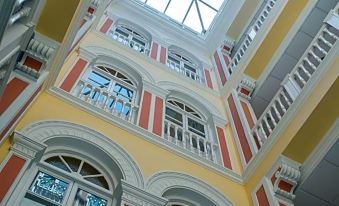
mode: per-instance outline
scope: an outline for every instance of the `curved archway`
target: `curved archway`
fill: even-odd
[[[160,172],[151,176],[146,185],[146,189],[150,192],[156,195],[161,196],[174,197],[181,198],[180,196],[186,192],[189,195],[193,195],[193,198],[196,197],[205,204],[200,205],[203,206],[233,206],[232,202],[214,188],[202,181],[196,178],[186,174],[175,172]],[[189,201],[189,198],[183,197],[185,202],[185,199]]]
[[[145,69],[137,63],[131,59],[112,50],[105,48],[94,46],[87,46],[80,49],[85,53],[89,53],[85,56],[90,56],[92,57],[91,61],[91,65],[100,63],[104,63],[109,64],[115,66],[123,66],[131,76],[140,76],[140,79],[134,77],[136,81],[141,84],[140,80],[144,80],[149,82],[151,83],[155,83],[155,81],[150,73]]]
[[[115,175],[115,179],[113,182],[119,181],[119,178],[123,179],[127,182],[140,188],[144,188],[144,179],[140,169],[136,163],[125,150],[115,143],[109,138],[100,133],[89,128],[81,125],[69,122],[54,120],[56,121],[45,121],[33,123],[20,131],[19,133],[29,138],[33,141],[44,143],[50,147],[46,152],[51,151],[55,152],[69,151],[69,149],[81,151],[83,153],[86,151],[93,151],[88,155],[96,160],[102,161],[102,164],[107,166],[107,169]]]
[[[207,120],[211,118],[211,114],[217,117],[223,118],[221,117],[220,117],[220,113],[218,110],[211,102],[192,90],[183,86],[167,81],[162,81],[157,83],[157,85],[162,88],[166,90],[170,91],[168,97],[174,96],[179,98],[187,102],[194,102],[194,107],[195,107],[200,111],[201,111]]]

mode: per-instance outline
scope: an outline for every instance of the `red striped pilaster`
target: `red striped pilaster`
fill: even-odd
[[[67,92],[71,92],[70,91],[76,82],[82,72],[86,66],[87,65],[87,61],[81,58],[79,58],[75,65],[74,65],[72,69],[61,85],[60,88]]]
[[[226,76],[224,71],[220,60],[218,55],[217,50],[214,54],[214,58],[217,68],[219,75],[222,85],[226,85],[225,84],[227,80],[226,81]]]
[[[150,108],[152,95],[151,93],[145,90],[144,93],[141,107],[141,111],[139,121],[139,126],[147,130],[148,128],[150,112]]]
[[[157,60],[158,50],[158,43],[154,42],[152,42],[151,53],[151,58],[155,59],[156,60]]]
[[[8,160],[6,164],[0,172],[0,184],[1,182],[0,191],[0,204],[14,182],[21,170],[25,164],[26,160],[21,158],[17,156],[12,154],[12,155]]]
[[[25,89],[28,85],[28,83],[20,79],[15,77],[7,84],[0,102],[0,115],[7,110],[7,109],[15,100]]]
[[[229,169],[232,169],[231,161],[230,158],[225,136],[224,131],[222,128],[218,127],[216,127],[217,129],[217,133],[219,141],[221,152],[223,160],[224,166],[225,167]]]
[[[263,186],[263,185],[257,190],[256,195],[256,197],[258,201],[259,205],[260,206],[270,206],[267,196],[266,192]]]
[[[111,26],[113,22],[113,20],[112,20],[108,18],[107,20],[106,18],[106,20],[102,27],[101,26],[100,32],[105,33],[106,34]]]
[[[204,70],[206,81],[206,83],[209,88],[213,89],[213,86],[209,70],[205,69]]]
[[[246,117],[246,119],[250,128],[252,129],[254,125],[254,121],[252,115],[250,111],[250,105],[242,100],[240,100],[241,105],[243,110]]]
[[[229,107],[236,131],[241,147],[243,155],[245,159],[246,163],[247,163],[251,160],[252,156],[252,152],[251,151],[250,146],[246,137],[244,129],[240,119],[240,117],[237,110],[232,94],[227,99]]]
[[[24,113],[27,108],[32,102],[34,99],[38,94],[41,90],[42,86],[40,86],[32,95],[22,108],[18,111],[16,115],[7,125],[5,129],[1,132],[0,137],[0,142],[3,139],[11,128],[14,128],[14,125],[20,117]]]
[[[153,125],[153,133],[158,135],[161,136],[162,134],[163,115],[163,100],[162,98],[157,96],[155,102],[154,120]]]
[[[161,46],[160,57],[160,63],[165,64],[166,64],[167,49],[166,48]]]

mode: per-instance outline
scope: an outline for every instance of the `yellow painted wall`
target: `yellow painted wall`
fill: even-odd
[[[269,62],[277,49],[278,49],[283,40],[286,36],[295,22],[301,12],[305,7],[309,1],[307,0],[289,0],[282,12],[263,42],[260,46],[255,55],[250,62],[246,68],[244,73],[254,79],[258,79],[263,72]]]
[[[339,80],[337,79],[320,103],[312,113],[306,122],[293,139],[285,150],[283,154],[288,157],[298,162],[303,163],[317,145],[321,140],[339,116]],[[307,144],[304,143],[307,142]]]
[[[249,0],[251,1],[246,1],[240,10],[240,11],[231,25],[229,29],[226,34],[228,36],[236,40],[237,40],[243,31],[244,27],[247,26],[247,25],[250,20],[250,16],[251,18],[255,11],[255,10],[261,1],[262,0]]]
[[[38,32],[46,36],[55,40],[55,41],[62,42],[63,39],[69,26],[75,12],[79,4],[80,0],[46,0],[45,6],[42,12],[36,28],[37,32]]]
[[[9,150],[11,146],[11,138],[7,138],[0,147],[0,163],[4,160],[9,152]]]
[[[45,92],[43,92],[25,115],[18,125],[16,130],[20,130],[33,122],[53,119],[69,121],[83,125],[96,130],[111,138],[128,152],[141,168],[142,171],[146,179],[150,177],[153,174],[160,171],[176,171],[190,174],[210,184],[223,193],[236,205],[247,206],[245,205],[250,205],[248,197],[244,187],[239,184],[229,180],[222,176],[210,170],[170,152],[156,145],[146,141],[139,137],[135,136],[124,130],[92,115]],[[148,148],[146,149],[139,149],[141,148]]]
[[[326,93],[329,90],[336,80],[339,74],[339,58],[334,58],[329,64],[329,69],[312,92],[311,93],[308,99],[305,100],[303,105],[300,110],[296,111],[294,119],[290,120],[289,124],[272,148],[267,154],[246,183],[246,188],[249,193],[253,191],[258,184],[267,173],[280,155],[284,152],[285,148],[287,148],[289,143],[291,142],[308,119],[314,110],[323,99],[329,98]],[[320,121],[318,127],[323,126]],[[333,94],[332,92],[327,94]],[[336,99],[338,96],[336,93]]]

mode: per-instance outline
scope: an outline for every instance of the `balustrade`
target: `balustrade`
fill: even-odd
[[[253,138],[259,143],[258,148],[259,149],[270,135],[296,99],[300,94],[305,86],[319,68],[319,66],[324,60],[330,51],[334,46],[339,36],[339,29],[328,23],[327,22],[335,21],[331,18],[336,18],[337,25],[339,25],[339,20],[338,13],[339,5],[338,3],[334,10],[326,17],[325,22],[318,33],[315,37],[306,51],[292,71],[286,77],[277,93],[261,116],[252,130]]]
[[[216,163],[216,159],[215,155],[217,147],[212,141],[208,140],[204,137],[200,136],[193,132],[186,130],[182,127],[167,120],[165,120],[164,129],[164,138],[168,141],[174,144],[198,155],[203,158],[213,162]]]
[[[150,54],[149,53],[149,49],[146,46],[144,42],[141,41],[134,38],[131,38],[122,34],[118,32],[114,31],[111,30],[110,33],[111,37],[116,41],[121,43],[124,45],[128,46],[133,49],[137,51],[146,55]]]
[[[84,80],[80,80],[75,88],[74,95],[79,98],[104,111],[121,118],[134,124],[138,109],[138,106],[122,97],[117,96],[117,94],[110,92],[105,89],[97,87],[88,82]]]
[[[248,33],[245,38],[242,42],[239,48],[235,54],[233,59],[232,60],[228,69],[229,74],[232,74],[233,72],[236,68],[239,63],[254,39],[256,35],[267,18],[272,9],[276,3],[277,0],[268,0],[262,11],[253,26],[249,29]]]
[[[167,64],[168,68],[176,72],[180,75],[186,76],[187,77],[202,84],[203,82],[203,80],[199,74],[189,69],[185,68],[186,67],[179,65],[181,64],[168,58],[167,60]]]

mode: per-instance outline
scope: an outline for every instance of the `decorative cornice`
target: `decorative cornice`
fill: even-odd
[[[201,180],[187,174],[180,173],[167,171],[168,172],[163,172],[157,173],[151,176],[146,185],[146,189],[150,192],[157,196],[160,196],[165,193],[168,189],[175,188],[185,188],[193,191],[205,197],[211,201],[217,206],[233,206],[232,202],[214,188]]]
[[[29,75],[34,77],[34,78],[38,79],[41,73],[40,73],[36,70],[23,64],[23,62],[18,62],[16,66],[16,68],[25,73]]]
[[[244,75],[243,74],[243,78],[241,80],[237,89],[239,95],[249,100],[251,97],[256,86],[255,80],[254,80],[251,78]],[[246,91],[249,93],[244,93],[244,91]]]
[[[21,134],[17,132],[15,132],[14,135],[14,143],[11,148],[11,150],[15,153],[17,153],[29,159],[31,159],[35,158],[38,152],[45,150],[45,148],[48,146],[44,144],[43,143],[34,141],[26,136]]]
[[[55,50],[53,47],[51,47],[45,43],[36,39],[32,38],[34,39],[31,39],[26,50],[26,52],[47,62],[53,54]]]
[[[121,190],[122,195],[121,196],[121,202],[123,203],[127,203],[127,205],[140,206],[164,206],[167,204],[168,200],[160,196],[157,196],[135,186],[130,184],[123,180],[122,179],[118,187],[118,190]]]
[[[66,137],[83,140],[100,148],[106,152],[116,163],[121,168],[124,178],[127,182],[140,188],[144,188],[144,180],[141,171],[136,163],[126,151],[117,144],[110,138],[102,134],[87,127],[73,123],[69,122],[54,120],[48,120],[50,121],[45,121],[33,123],[25,128],[19,132],[22,136],[26,136],[32,142],[44,142],[49,139],[53,138],[62,137]]]

